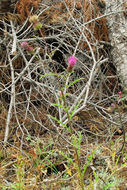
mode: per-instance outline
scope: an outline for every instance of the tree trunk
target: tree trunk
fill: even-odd
[[[110,16],[107,16],[108,21],[109,25],[109,34],[112,46],[113,46],[112,52],[111,53],[113,57],[113,61],[116,67],[118,75],[121,80],[122,86],[125,88],[127,88],[127,12],[126,7],[127,9],[127,3],[124,2],[124,0],[106,0],[107,6],[107,8],[106,13],[110,13],[112,12],[114,13]]]

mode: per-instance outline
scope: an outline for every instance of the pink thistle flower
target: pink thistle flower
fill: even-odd
[[[72,71],[73,68],[77,61],[77,58],[73,56],[72,56],[68,58],[68,64],[67,71]]]
[[[121,95],[122,95],[122,91],[118,91],[118,94]]]
[[[24,41],[25,42],[21,42],[21,46],[22,48],[26,48],[28,46],[28,42]]]
[[[25,49],[26,51],[31,52],[33,51],[33,47],[32,47],[27,43],[29,42],[23,41],[25,42],[21,42],[21,47]]]
[[[76,64],[77,60],[77,58],[73,56],[72,56],[68,58],[68,66],[72,66],[72,67]]]

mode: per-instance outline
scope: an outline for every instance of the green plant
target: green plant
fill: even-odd
[[[25,190],[25,173],[24,168],[25,170],[25,164],[23,160],[22,161],[22,156],[18,156],[20,157],[17,157],[17,163],[14,164],[14,165],[16,172],[16,179],[17,177],[16,181],[17,180],[16,184],[13,184],[11,185],[12,189],[19,190]]]
[[[85,79],[84,78],[80,78],[75,80],[74,81],[69,83],[69,79],[73,72],[73,68],[76,63],[77,59],[76,57],[72,56],[68,58],[68,66],[66,71],[67,71],[64,75],[62,74],[57,74],[57,70],[55,73],[48,73],[40,77],[40,79],[45,78],[43,77],[48,77],[52,76],[56,77],[57,80],[59,85],[59,89],[61,89],[58,92],[59,99],[58,97],[57,103],[51,105],[58,108],[59,116],[59,118],[55,117],[51,115],[49,115],[50,118],[54,120],[59,124],[65,128],[72,134],[72,130],[71,123],[72,118],[79,105],[81,102],[82,101],[78,101],[73,107],[74,108],[70,110],[70,105],[69,107],[66,101],[66,97],[70,94],[68,92],[67,94],[67,89],[75,84],[81,80]],[[64,111],[66,116],[67,116],[67,120],[69,120],[65,123],[62,122],[61,116]],[[66,81],[63,83],[66,83],[62,86],[60,82],[59,83],[59,79]],[[49,54],[50,60],[51,58]],[[55,67],[54,69],[56,70]]]
[[[78,103],[74,106],[73,110],[69,111],[70,110],[70,106],[68,106],[66,102],[66,97],[70,94],[66,92],[68,88],[72,86],[78,82],[82,80],[83,80],[83,78],[77,79],[72,82],[71,82],[68,84],[69,79],[70,75],[74,72],[72,71],[70,72],[65,75],[60,75],[56,73],[48,73],[42,76],[41,75],[41,79],[48,76],[53,76],[57,78],[57,79],[62,78],[65,80],[65,85],[62,87],[60,84],[60,91],[58,92],[59,98],[58,102],[60,103],[53,104],[51,104],[59,109],[60,117],[60,118],[57,118],[51,115],[49,115],[49,117],[65,128],[71,133],[72,133],[71,125],[71,121],[73,117],[74,114],[78,107],[81,102],[82,101],[78,101]],[[61,113],[64,111],[67,116],[68,121],[65,124],[61,121]]]
[[[80,161],[81,159],[80,154],[81,148],[81,144],[82,136],[80,131],[78,134],[78,136],[73,135],[72,138],[72,142],[73,148],[75,152],[74,153],[74,159],[73,159],[68,156],[63,152],[61,152],[61,155],[65,158],[66,158],[69,163],[73,165],[73,166],[76,170],[77,174],[78,179],[79,177],[80,185],[81,189],[83,190],[85,189],[84,184],[84,176],[87,169],[92,160],[94,155],[96,151],[97,150],[92,151],[92,152],[88,157],[87,162],[82,168]]]
[[[120,155],[117,155],[116,150],[114,149],[112,150],[106,147],[105,150],[108,151],[109,155],[110,155],[108,159],[105,160],[105,167],[101,167],[101,169],[99,165],[99,168],[95,171],[97,172],[93,171],[94,178],[93,183],[92,181],[93,187],[92,186],[91,190],[97,189],[108,190],[114,190],[118,189],[119,190],[119,185],[121,185],[122,184],[124,180],[119,177],[119,171],[123,171],[121,170],[126,167],[126,163],[121,165],[120,163],[119,165]]]
[[[52,162],[52,159],[50,158],[56,158],[58,155],[57,150],[53,149],[53,142],[48,143],[50,144],[44,145],[42,147],[41,142],[40,138],[33,140],[29,137],[31,136],[27,137],[27,140],[31,141],[30,142],[30,146],[31,146],[33,151],[31,151],[29,155],[30,159],[32,159],[34,167],[35,168],[39,169],[43,173],[45,173],[46,170],[49,169],[53,172],[56,173],[58,173],[58,171],[56,167],[56,165],[60,162],[62,161],[60,160],[57,162]]]
[[[18,155],[17,158],[17,162],[13,164],[14,169],[15,167],[16,176],[15,181],[16,182],[12,183],[11,182],[6,185],[0,185],[1,189],[4,190],[23,190],[27,189],[25,187],[25,163],[23,159],[22,155]]]
[[[64,86],[58,85],[60,86],[59,97],[58,103],[52,105],[58,108],[59,115],[60,117],[58,118],[51,115],[48,116],[55,121],[66,130],[71,134],[72,144],[73,147],[72,147],[75,153],[74,156],[74,160],[68,156],[63,152],[60,152],[63,157],[66,158],[69,164],[73,164],[73,165],[76,170],[78,174],[79,175],[77,175],[80,181],[80,186],[82,190],[84,190],[84,175],[92,159],[95,152],[94,150],[91,155],[87,158],[89,159],[82,169],[80,162],[80,153],[82,137],[81,133],[79,132],[77,137],[75,134],[73,134],[72,124],[71,126],[71,121],[73,117],[81,102],[80,99],[73,107],[73,109],[70,109],[70,107],[66,102],[66,98],[69,93],[67,93],[67,89],[81,80],[83,80],[83,78],[77,79],[72,82],[69,83],[69,79],[70,75],[74,72],[72,70],[77,60],[75,57],[71,56],[70,58],[69,56],[68,62],[67,73],[64,75],[60,75],[56,73],[48,73],[42,76],[41,79],[48,76],[53,76],[57,78],[61,78],[60,77],[65,80],[65,84]],[[61,113],[62,113],[65,112],[65,114],[67,117],[67,121],[65,124],[61,119]],[[69,169],[67,170],[70,172],[71,173]]]

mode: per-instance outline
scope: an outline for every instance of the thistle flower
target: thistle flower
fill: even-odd
[[[67,71],[70,71],[68,72],[72,71],[73,68],[77,61],[77,58],[73,56],[72,56],[68,58],[68,64]]]
[[[30,16],[29,21],[32,23],[36,23],[34,22],[38,21],[38,16],[36,15],[32,15],[34,16]]]
[[[21,46],[22,48],[26,48],[28,46],[28,42],[24,41],[22,43],[21,41]]]
[[[118,94],[121,95],[122,95],[122,91],[118,91]]]
[[[43,23],[39,22],[39,19],[37,15],[32,15],[34,16],[30,16],[29,20],[33,25],[34,30],[38,30],[42,28],[42,24]]]
[[[27,43],[29,42],[23,41],[25,42],[21,42],[21,47],[27,51],[31,53],[33,51],[33,47],[32,47]]]

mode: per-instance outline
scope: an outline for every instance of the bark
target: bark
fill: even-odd
[[[122,85],[125,88],[127,88],[127,16],[126,7],[127,3],[126,3],[122,0],[106,0],[107,6],[107,8],[106,13],[110,13],[112,12],[114,13],[110,16],[107,16],[108,21],[109,25],[109,34],[112,46],[113,46],[112,52],[111,53],[113,57],[113,61],[116,67],[119,78],[121,79]]]

